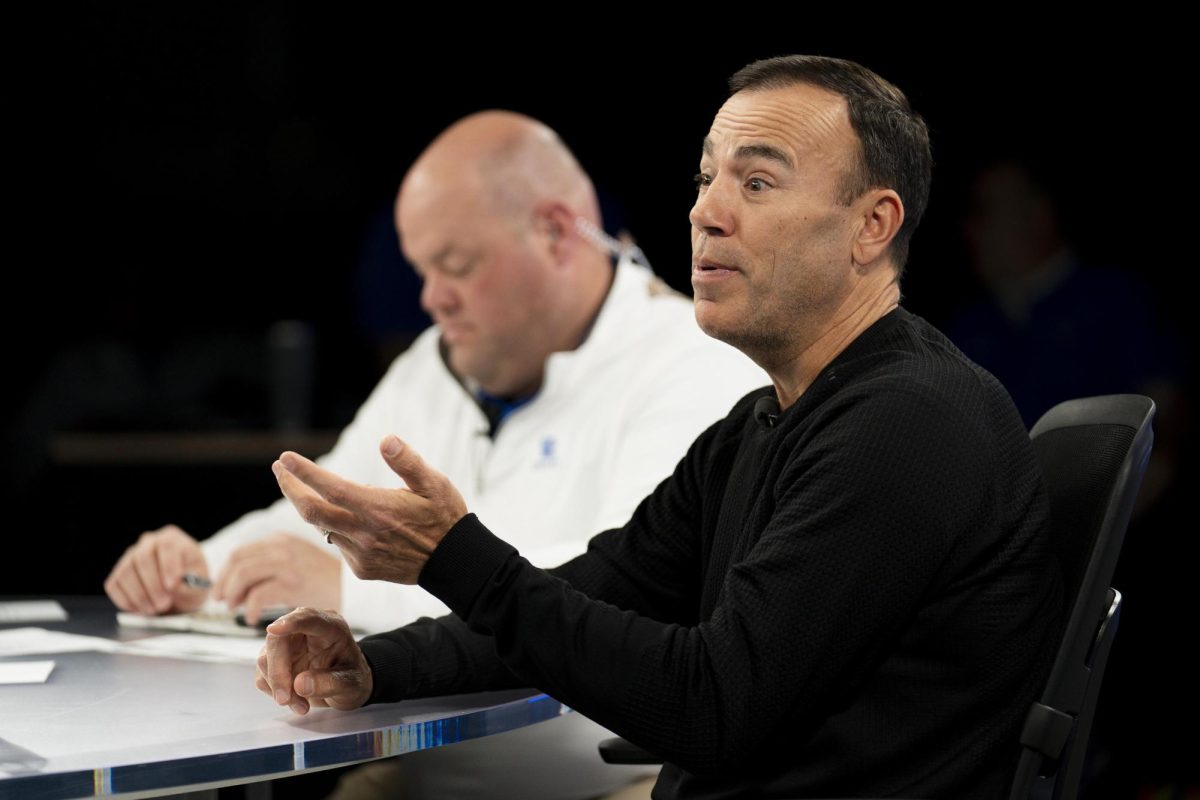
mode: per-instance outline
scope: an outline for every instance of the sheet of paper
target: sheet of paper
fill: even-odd
[[[255,629],[240,625],[236,622],[232,613],[214,614],[201,613],[149,616],[125,612],[117,612],[117,623],[124,627],[133,627],[146,629],[204,633],[247,638],[257,638],[262,636],[262,632]]]
[[[23,627],[0,631],[0,656],[20,656],[85,651],[110,652],[117,646],[116,642],[105,638],[66,633],[35,627]]]
[[[118,612],[117,621],[120,626],[157,630],[204,633],[251,638],[263,638],[263,631],[254,627],[242,625],[236,621],[240,608],[231,610],[222,602],[214,601],[210,599],[199,609],[191,613],[149,616],[125,612]],[[269,620],[292,609],[280,607],[270,607],[263,610],[264,618]]]
[[[20,684],[45,683],[55,665],[55,661],[34,661],[0,662],[0,684]]]
[[[263,638],[230,637],[191,633],[176,633],[152,637],[118,645],[117,652],[134,655],[166,657],[205,661],[233,663],[255,663],[263,645]]]
[[[7,624],[42,622],[54,622],[67,621],[68,616],[65,610],[57,601],[49,600],[37,600],[35,601],[0,601],[0,625]]]

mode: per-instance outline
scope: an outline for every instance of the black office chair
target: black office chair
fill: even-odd
[[[1072,599],[1063,638],[1042,697],[1030,707],[1021,735],[1022,752],[1009,800],[1049,795],[1058,800],[1076,797],[1103,673],[1118,625],[1121,596],[1110,584],[1153,442],[1151,423],[1156,409],[1149,398],[1137,395],[1112,395],[1067,401],[1047,411],[1034,426],[1030,435],[1042,466],[1050,501],[1055,548],[1062,564],[1065,596]]]
[[[1050,503],[1054,547],[1063,567],[1064,597],[1072,598],[1064,633],[1046,688],[1029,710],[1020,738],[1022,749],[1009,800],[1050,796],[1057,800],[1072,800],[1076,795],[1103,672],[1118,624],[1121,595],[1109,586],[1153,441],[1151,424],[1155,409],[1151,399],[1137,395],[1111,395],[1066,401],[1047,411],[1029,434],[1043,470]],[[599,743],[602,760],[618,764],[654,764],[662,760],[619,737]]]

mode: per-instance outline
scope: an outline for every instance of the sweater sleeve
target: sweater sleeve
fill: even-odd
[[[700,565],[711,554],[701,545],[715,510],[703,504],[717,502],[702,476],[722,455],[694,448],[675,475],[642,504],[625,530],[594,538],[587,554],[553,574],[533,567],[470,515],[444,539],[421,575],[421,584],[446,602],[476,634],[491,636],[496,656],[515,674],[625,737],[691,772],[710,772],[746,761],[784,723],[792,730],[811,729],[851,699],[912,614],[945,557],[950,539],[985,507],[980,496],[979,441],[944,408],[931,408],[916,397],[893,391],[833,404],[818,436],[794,443],[771,491],[759,501],[774,504],[765,526],[724,572],[719,597],[706,619],[698,619]],[[420,662],[441,663],[445,645],[436,653],[421,653],[410,667],[422,673]],[[754,479],[733,474],[729,481]]]
[[[713,442],[720,434],[721,422],[717,422],[696,440],[673,474],[641,503],[625,528],[607,531],[593,538],[585,553],[545,573],[558,582],[576,583],[589,598],[665,619],[680,613],[694,613],[694,605],[684,602],[697,585],[698,559],[695,536],[654,536],[644,521],[647,510],[659,495],[671,495],[660,502],[684,516],[678,530],[693,530],[703,513],[702,477],[694,469],[721,446]],[[517,680],[499,658],[495,641],[487,628],[474,628],[454,614],[433,620],[424,619],[389,632],[370,635],[359,642],[375,674],[374,689],[369,702],[388,702],[417,697],[536,684],[532,678]],[[449,531],[423,570],[420,584],[442,572],[448,576],[474,574],[470,583],[486,580],[495,563],[518,551],[489,532],[480,545],[472,533],[484,529],[474,514],[469,514]]]

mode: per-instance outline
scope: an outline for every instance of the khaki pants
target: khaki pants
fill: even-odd
[[[658,767],[607,765],[600,758],[597,748],[599,741],[614,735],[582,715],[574,713],[513,731],[365,764],[344,774],[328,800],[457,800],[469,798],[528,800],[644,800],[648,798]]]

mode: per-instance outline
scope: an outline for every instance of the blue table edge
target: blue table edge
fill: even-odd
[[[98,797],[161,791],[192,791],[218,785],[266,780],[305,771],[325,769],[408,753],[500,733],[559,717],[570,709],[546,694],[536,694],[491,707],[444,719],[407,723],[289,744],[272,745],[225,753],[74,771],[13,775],[0,780],[0,800],[9,797],[33,800],[63,800],[67,798]]]

